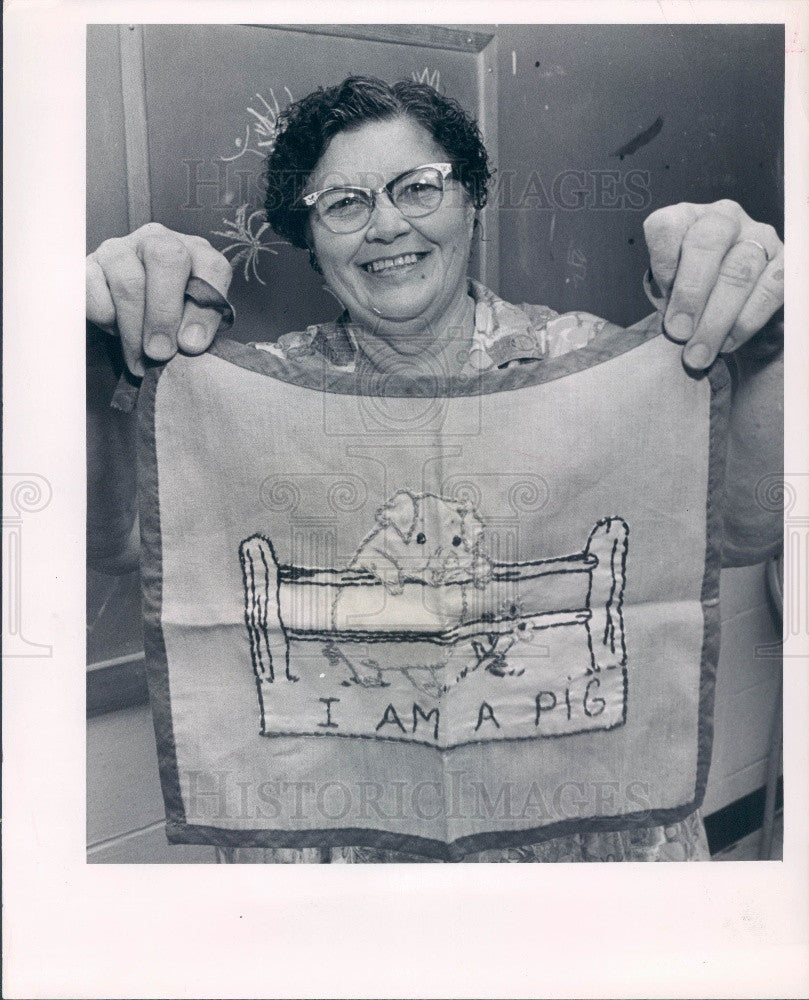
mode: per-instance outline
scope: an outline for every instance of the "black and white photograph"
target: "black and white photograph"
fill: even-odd
[[[34,5],[6,9],[3,614],[4,678],[4,995],[12,997],[322,997],[803,996],[808,985],[809,465],[806,460],[809,15],[801,4],[682,3],[439,5],[138,3],[56,3],[57,30]]]
[[[783,456],[783,26],[285,25],[92,25],[88,29],[88,531],[88,861],[283,863],[701,861],[717,857],[772,858],[780,849],[778,726]],[[113,814],[110,794],[137,768],[144,793]]]

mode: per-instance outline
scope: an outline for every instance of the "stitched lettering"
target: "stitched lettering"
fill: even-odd
[[[495,716],[493,709],[485,700],[480,706],[477,724],[475,728],[476,733],[484,721],[489,721],[494,722],[495,726],[500,730],[500,725]]]
[[[437,707],[434,708],[426,714],[418,703],[413,703],[413,732],[416,732],[419,717],[429,724],[430,719],[435,716],[433,734],[434,739],[438,739],[440,713]]]
[[[318,727],[325,728],[339,728],[337,724],[332,720],[331,707],[332,703],[339,702],[340,698],[331,697],[329,698],[321,698],[318,700],[326,706],[326,722],[318,723]]]
[[[589,717],[594,717],[599,715],[604,711],[606,704],[604,699],[595,695],[591,696],[590,692],[592,688],[599,689],[600,685],[600,679],[594,676],[588,683],[585,690],[583,707],[585,714]]]
[[[400,719],[396,710],[392,704],[389,704],[386,709],[382,718],[375,728],[378,732],[384,725],[393,724],[398,726],[404,734],[406,732],[405,728]]]
[[[553,710],[557,704],[557,699],[555,693],[551,691],[541,691],[536,695],[535,702],[535,725],[539,725],[542,712]],[[547,699],[543,705],[543,695]]]

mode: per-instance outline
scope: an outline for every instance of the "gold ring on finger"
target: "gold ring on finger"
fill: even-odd
[[[748,243],[758,247],[764,254],[768,264],[772,259],[766,247],[761,243],[751,238],[746,238],[737,242],[737,245]]]

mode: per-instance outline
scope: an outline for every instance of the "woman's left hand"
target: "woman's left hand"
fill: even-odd
[[[754,337],[784,304],[784,246],[773,226],[753,221],[735,201],[723,200],[709,205],[682,203],[656,210],[645,220],[644,229],[653,277],[668,300],[664,317],[664,329],[671,339],[684,344],[683,361],[690,370],[701,370],[710,366],[718,354],[735,351]]]

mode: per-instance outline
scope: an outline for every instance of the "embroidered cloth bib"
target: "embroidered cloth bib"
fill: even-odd
[[[730,377],[720,361],[705,378],[689,378],[682,369],[679,351],[650,320],[556,359],[450,379],[365,376],[312,362],[298,366],[225,339],[201,358],[178,357],[147,375],[140,395],[143,574],[147,661],[170,841],[265,846],[371,845],[453,860],[470,851],[533,842],[573,831],[618,829],[674,822],[700,806],[710,761],[714,675],[718,651],[719,519]]]

